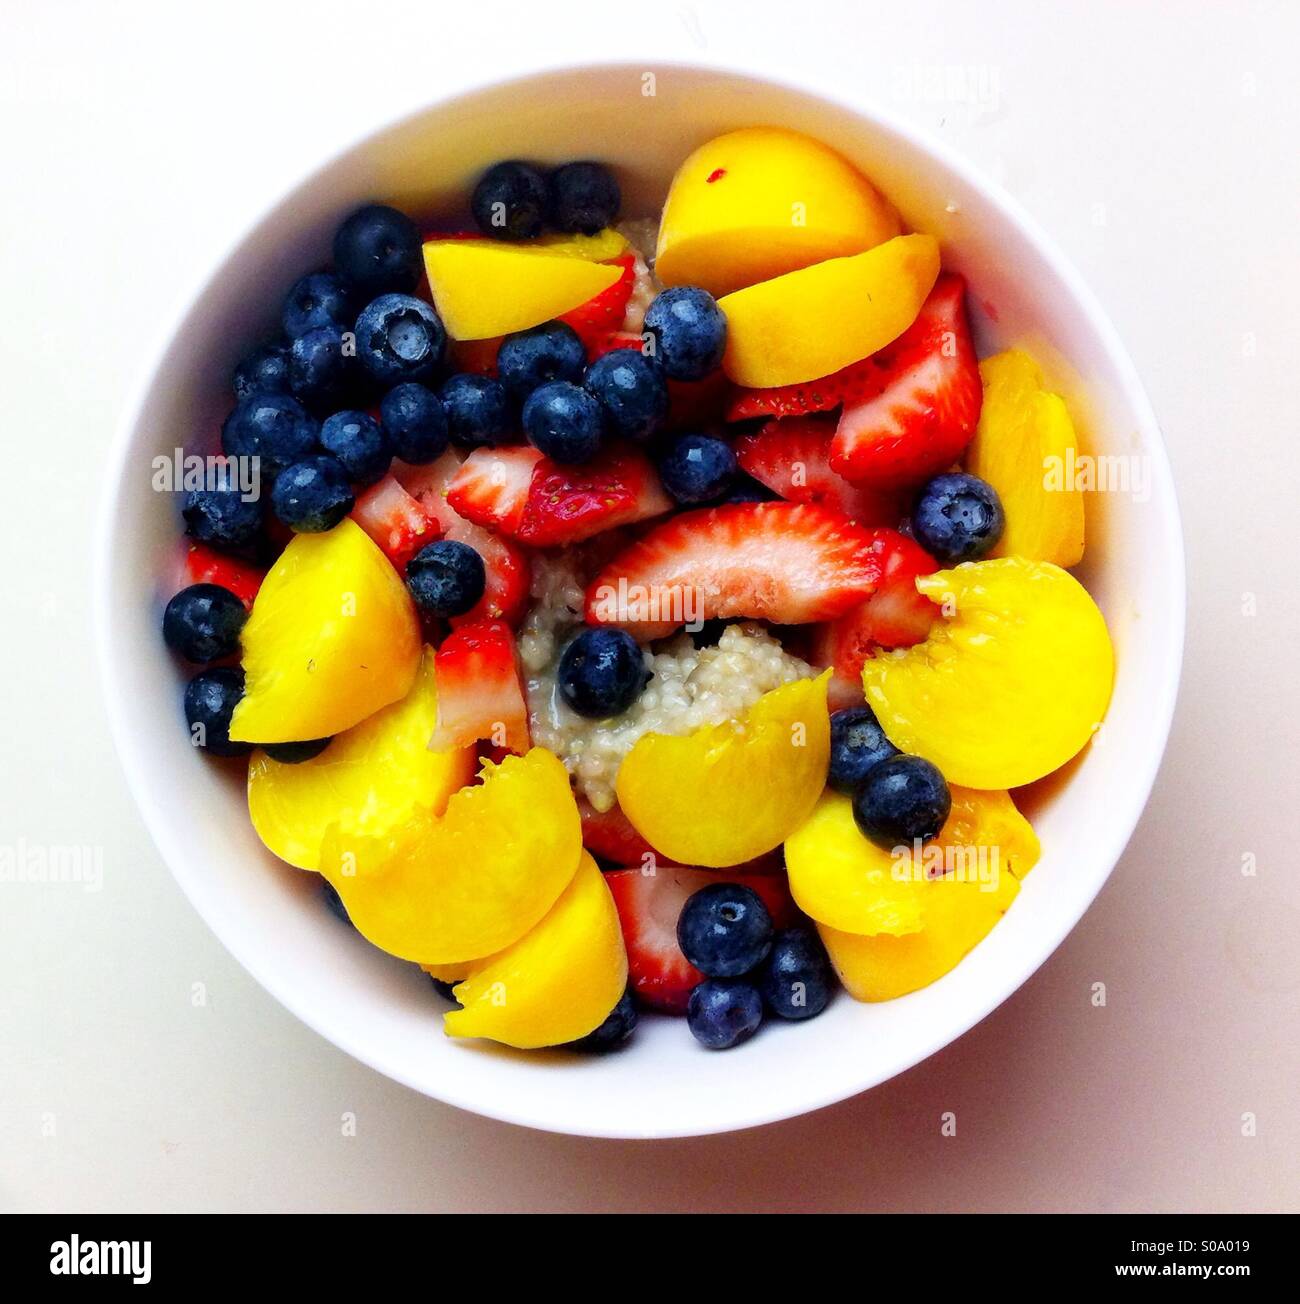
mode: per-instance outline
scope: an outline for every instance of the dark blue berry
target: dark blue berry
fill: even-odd
[[[327,409],[357,398],[360,378],[356,359],[343,329],[335,325],[324,325],[307,332],[293,341],[289,357],[289,387],[294,397],[315,410]]]
[[[898,754],[898,750],[888,739],[871,709],[864,705],[835,711],[830,717],[830,756],[828,781],[831,787],[842,793],[851,795],[870,769],[879,762]]]
[[[635,702],[645,687],[649,677],[642,649],[626,631],[610,627],[590,627],[579,632],[566,647],[558,664],[557,681],[562,698],[577,713],[587,718],[602,719],[620,714]]]
[[[930,762],[914,755],[900,754],[878,762],[869,769],[853,795],[852,806],[854,818],[861,832],[876,845],[888,851],[932,838],[942,829],[951,809],[951,794],[942,773]]]
[[[669,397],[665,376],[659,362],[645,356],[637,349],[626,348],[613,350],[603,355],[587,368],[582,384],[599,400],[605,412],[609,428],[613,433],[635,441],[645,441],[659,429],[668,413]]]
[[[319,454],[302,459],[280,473],[272,491],[272,506],[277,518],[296,532],[313,533],[328,531],[340,523],[353,507],[354,499],[347,472],[338,459],[327,455]]]
[[[598,163],[587,161],[567,163],[555,170],[548,179],[548,213],[551,224],[560,231],[592,235],[617,221],[621,201],[620,187],[608,168]]]
[[[380,385],[388,387],[407,381],[424,381],[435,375],[442,363],[446,347],[446,333],[440,318],[430,305],[410,295],[390,293],[379,296],[362,310],[356,321],[356,341],[357,355],[363,368]]]
[[[294,284],[285,299],[282,315],[282,326],[291,341],[322,326],[345,328],[350,324],[352,312],[351,299],[341,280],[331,273],[317,272],[303,277]]]
[[[391,464],[392,452],[386,435],[379,422],[367,413],[355,410],[346,410],[331,415],[322,423],[320,441],[321,447],[343,465],[351,482],[363,486],[373,484],[383,477]]]
[[[688,434],[678,438],[659,461],[659,472],[664,488],[679,504],[696,505],[716,500],[726,493],[737,471],[737,458],[730,445],[716,437],[699,434]]]
[[[232,386],[237,399],[243,399],[252,394],[289,392],[289,344],[282,340],[276,340],[255,349],[241,360],[233,375]]]
[[[289,464],[299,460],[316,449],[319,433],[319,424],[299,401],[288,394],[258,393],[241,400],[223,423],[221,439],[223,452],[232,457],[259,458],[262,472],[271,478]]]
[[[341,897],[338,892],[329,881],[321,877],[321,884],[322,894],[328,909],[342,922],[351,926],[351,921]]]
[[[239,668],[221,667],[203,671],[190,680],[184,691],[184,710],[192,744],[215,755],[224,756],[246,755],[252,748],[252,744],[232,741],[229,737],[231,717],[244,692],[244,672]]]
[[[605,432],[605,418],[601,405],[588,391],[568,381],[558,380],[547,383],[533,391],[524,405],[522,423],[525,434],[534,447],[557,463],[578,464],[588,461],[598,452]]]
[[[512,404],[502,383],[495,378],[479,374],[465,373],[451,376],[442,386],[440,395],[446,414],[448,433],[452,442],[462,447],[496,446],[508,440],[514,429]]]
[[[486,569],[481,555],[472,547],[462,542],[444,539],[425,545],[407,565],[406,580],[409,591],[421,612],[430,617],[450,617],[466,613],[482,598],[486,583]]]
[[[495,239],[515,241],[532,239],[541,233],[546,213],[546,184],[540,172],[527,164],[517,161],[503,161],[492,166],[481,176],[471,196],[471,211],[477,225],[484,234]]]
[[[644,326],[655,338],[656,355],[669,378],[688,381],[701,379],[720,364],[726,344],[726,318],[711,294],[697,287],[677,286],[663,291],[654,299],[645,315]]]
[[[260,534],[263,520],[263,504],[260,497],[248,501],[237,487],[190,490],[184,496],[182,512],[187,534],[197,540],[221,551],[245,553],[250,550]]]
[[[418,284],[421,268],[421,242],[418,229],[406,215],[388,205],[372,204],[357,210],[340,225],[333,241],[333,259],[337,274],[359,299],[364,300],[389,292],[410,292]]]
[[[757,1031],[763,1019],[763,1002],[759,991],[752,983],[739,979],[708,979],[693,988],[688,1000],[687,1021],[690,1032],[701,1045],[712,1050],[728,1049],[748,1039]]]
[[[920,491],[912,512],[912,532],[917,542],[940,561],[955,563],[979,559],[987,554],[1001,538],[1005,525],[1004,511],[996,490],[984,480],[966,473],[948,473],[934,477]]]
[[[833,983],[831,967],[825,949],[815,931],[807,926],[797,926],[777,932],[771,950],[758,976],[758,984],[766,1006],[773,1013],[785,1019],[802,1020],[814,1017],[823,1011],[830,999]]]
[[[554,380],[578,381],[582,378],[586,361],[586,352],[581,340],[573,329],[565,323],[553,321],[505,337],[498,351],[497,363],[498,375],[508,394],[516,403],[522,403],[527,396],[541,385]]]
[[[723,503],[749,503],[773,501],[777,500],[779,495],[746,473],[738,471],[723,499]]]
[[[733,883],[715,883],[701,889],[690,896],[682,908],[677,925],[678,943],[686,959],[708,977],[733,978],[747,973],[763,961],[771,947],[773,932],[771,917],[761,898],[750,887]]]
[[[591,1053],[603,1053],[617,1049],[626,1043],[635,1029],[638,1019],[638,1013],[631,991],[625,991],[612,1011],[598,1027],[586,1036],[568,1045],[570,1049]]]
[[[268,744],[263,745],[263,749],[270,758],[282,764],[299,764],[313,759],[321,754],[332,740],[332,736],[318,739]]]
[[[162,625],[164,641],[175,652],[190,662],[204,664],[232,654],[238,649],[240,632],[247,618],[247,611],[241,600],[228,590],[215,584],[199,583],[183,589],[172,597],[165,608]]]
[[[380,404],[380,420],[390,446],[397,457],[408,463],[417,465],[434,461],[446,450],[448,439],[448,420],[444,404],[432,390],[416,382],[408,382],[396,386],[383,397]]]

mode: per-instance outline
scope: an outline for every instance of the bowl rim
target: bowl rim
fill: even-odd
[[[187,899],[227,951],[269,993],[308,1027],[358,1061],[421,1094],[493,1120],[564,1135],[648,1139],[708,1135],[756,1127],[811,1113],[867,1091],[927,1059],[968,1032],[1024,985],[1077,925],[1112,874],[1145,809],[1166,750],[1181,678],[1186,624],[1186,559],[1177,487],[1158,420],[1126,348],[1097,297],[1067,257],[1020,202],[942,140],[882,108],[867,95],[813,83],[811,75],[774,73],[749,58],[532,60],[502,72],[446,81],[439,95],[359,132],[280,188],[240,225],[216,258],[186,280],[134,382],[107,453],[97,521],[91,536],[92,632],[102,696],[113,744],[136,806],[151,840]],[[474,95],[555,76],[638,70],[743,78],[818,101],[866,121],[958,176],[1018,231],[1061,280],[1116,371],[1121,400],[1135,418],[1155,474],[1168,490],[1169,510],[1160,516],[1170,566],[1166,579],[1173,602],[1163,629],[1165,671],[1154,694],[1146,700],[1149,745],[1141,772],[1134,775],[1126,808],[1106,821],[1108,836],[1089,859],[1106,865],[1076,916],[1047,931],[1015,967],[1014,981],[961,1013],[918,1052],[909,1051],[882,1074],[872,1070],[817,1091],[805,1085],[780,1107],[754,1107],[737,1097],[735,1120],[620,1129],[531,1115],[525,1092],[506,1105],[480,1102],[450,1083],[430,1084],[327,1020],[297,989],[278,978],[201,899],[200,885],[185,871],[185,853],[162,828],[152,809],[154,796],[146,780],[144,751],[115,683],[115,536],[124,526],[120,508],[126,489],[129,454],[154,389],[161,382],[170,349],[197,303],[237,256],[254,232],[301,189],[377,138],[414,124],[431,110]]]

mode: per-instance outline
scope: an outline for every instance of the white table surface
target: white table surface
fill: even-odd
[[[0,845],[84,843],[103,850],[103,891],[0,882],[0,1207],[11,1209],[629,1210],[888,1209],[1299,1209],[1300,897],[1295,860],[1298,623],[1295,570],[1300,334],[1300,183],[1296,73],[1300,7],[1279,3],[897,3],[504,4],[22,3],[0,4],[0,154],[3,425],[0,518],[5,556],[0,657]],[[942,1053],[880,1089],[813,1116],[743,1134],[683,1142],[611,1143],[530,1133],[446,1108],[377,1076],[302,1027],[235,965],[181,896],[135,814],[106,735],[88,635],[88,529],[111,429],[160,329],[212,260],[275,193],[328,147],[461,81],[526,62],[532,51],[553,59],[689,56],[751,62],[858,89],[942,137],[1016,193],[1073,258],[1116,320],[1161,417],[1180,486],[1190,563],[1190,623],[1182,696],[1168,756],[1147,815],[1100,900],[1050,962],[990,1019]],[[939,1113],[960,1105],[959,1136],[940,1137]],[[1089,1004],[1093,981],[1107,982],[1107,1008]],[[936,73],[967,97],[931,94]],[[343,1112],[356,1112],[357,1136],[341,1136]]]

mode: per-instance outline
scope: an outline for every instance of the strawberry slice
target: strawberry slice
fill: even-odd
[[[786,927],[798,917],[783,875],[741,873],[666,866],[661,863],[651,873],[638,868],[610,871],[604,874],[617,906],[628,957],[629,982],[636,996],[646,1005],[673,1014],[684,1014],[690,990],[705,978],[682,954],[676,938],[677,921],[686,900],[700,888],[716,882],[738,882],[751,887],[763,899],[777,927]]]
[[[768,422],[760,431],[741,437],[734,446],[740,468],[788,501],[818,503],[838,509],[851,518],[865,525],[896,523],[905,512],[902,497],[854,485],[830,469],[829,452],[834,423],[823,417],[802,417]]]
[[[482,739],[521,754],[530,746],[528,718],[512,630],[502,621],[488,620],[456,629],[443,641],[435,656],[435,674],[437,685],[437,724],[429,746],[435,750],[450,750]]]
[[[647,864],[646,857],[661,865],[673,863],[666,860],[637,832],[617,803],[609,811],[599,812],[584,798],[578,798],[578,805],[582,823],[583,843],[587,850],[600,859],[621,866]]]
[[[884,349],[825,377],[779,387],[752,389],[735,388],[731,392],[726,419],[733,422],[766,416],[780,419],[828,412],[842,405],[861,402],[880,393],[888,383],[903,341],[902,337]]]
[[[645,639],[660,638],[685,623],[713,618],[750,617],[787,625],[830,620],[872,595],[882,574],[882,558],[870,552],[872,533],[831,508],[809,503],[764,502],[731,504],[683,513],[655,527],[601,569],[587,590],[586,615],[588,623],[610,623],[633,627]]]
[[[357,497],[351,516],[381,549],[399,571],[403,571],[410,560],[424,545],[440,537],[442,528],[407,491],[391,473]]]
[[[492,376],[497,375],[497,357],[503,337],[494,337],[486,339],[467,341],[453,341],[450,345],[450,352],[454,370],[458,372],[480,374]]]
[[[630,348],[639,351],[644,347],[644,338],[639,334],[616,330],[608,333],[589,347],[589,359],[593,362],[599,357],[606,353],[624,348]]]
[[[611,333],[617,330],[623,322],[635,283],[635,254],[626,253],[608,261],[623,269],[619,279],[584,304],[562,315],[558,319],[572,327],[587,348],[590,359],[597,356],[596,351]]]
[[[881,393],[845,405],[831,447],[830,466],[849,479],[880,489],[914,485],[952,465],[974,435],[982,402],[982,387],[964,305],[964,283],[959,276],[942,276],[924,304],[917,320],[901,339],[893,376]]]
[[[474,523],[513,536],[517,535],[522,522],[535,469],[544,456],[538,450],[530,446],[503,448],[479,448],[470,453],[449,482],[446,492],[446,502],[456,513]]]
[[[194,543],[189,546],[185,561],[186,584],[210,583],[225,588],[239,598],[250,609],[266,572],[253,566],[217,552],[201,544]]]

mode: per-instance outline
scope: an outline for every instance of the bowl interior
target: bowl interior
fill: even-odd
[[[1125,355],[1085,288],[1008,202],[907,131],[807,91],[744,75],[697,68],[609,66],[538,75],[446,101],[380,133],[325,166],[278,204],[230,254],[183,318],[128,422],[111,469],[104,527],[99,636],[114,733],[137,799],[160,849],[192,901],[229,948],[276,996],[325,1036],[377,1069],[428,1094],[489,1115],[544,1128],[591,1135],[682,1135],[735,1128],[804,1112],[874,1085],[940,1048],[1001,1002],[1046,958],[1087,907],[1117,859],[1147,796],[1167,733],[1181,654],[1183,563],[1176,507],[1159,432]],[[474,174],[499,157],[524,155],[546,162],[596,156],[616,165],[625,190],[625,217],[656,213],[676,165],[693,146],[729,128],[780,123],[827,140],[865,170],[900,208],[909,224],[940,236],[946,264],[967,275],[980,352],[1026,343],[1047,363],[1051,382],[1072,401],[1085,452],[1130,455],[1145,475],[1145,494],[1092,494],[1085,580],[1107,616],[1118,651],[1118,678],[1106,727],[1068,776],[1028,794],[1044,855],[1007,917],[955,971],[925,990],[880,1006],[860,1005],[843,996],[813,1025],[776,1027],[726,1056],[701,1051],[676,1021],[647,1019],[628,1053],[593,1061],[562,1053],[531,1055],[449,1041],[438,1026],[441,1007],[420,971],[371,949],[323,907],[315,877],[283,866],[264,851],[248,823],[240,775],[205,759],[189,746],[178,710],[182,678],[157,636],[160,607],[173,590],[181,555],[175,501],[151,488],[153,458],[176,450],[211,452],[229,404],[229,371],[250,340],[274,322],[280,297],[294,278],[324,261],[336,221],[358,202],[382,198],[418,215],[460,218]]]

